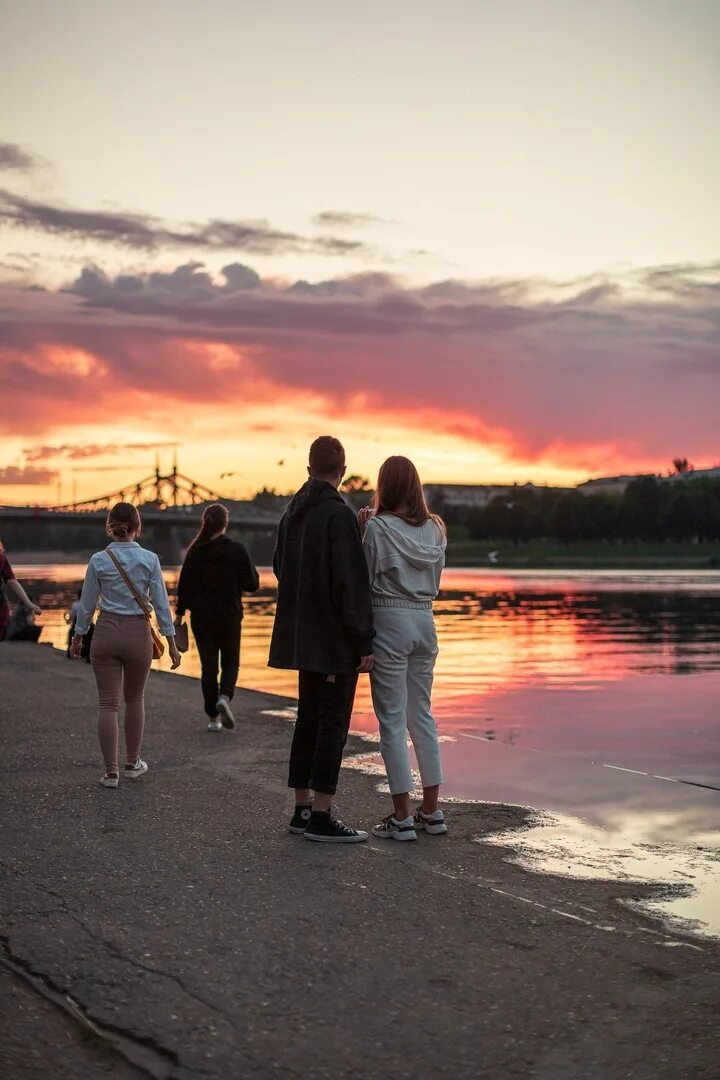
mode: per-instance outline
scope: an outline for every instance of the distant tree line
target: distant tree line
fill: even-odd
[[[470,538],[481,540],[503,540],[517,543],[533,540],[575,541],[656,542],[670,541],[703,542],[720,540],[720,478],[687,479],[672,481],[644,475],[631,481],[622,495],[607,493],[583,494],[576,490],[540,489],[521,487],[495,497],[484,507],[468,511],[465,520]]]

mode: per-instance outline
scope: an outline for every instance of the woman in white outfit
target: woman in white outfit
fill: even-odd
[[[374,666],[370,676],[373,702],[380,729],[380,750],[386,767],[394,811],[372,830],[376,836],[406,841],[416,840],[418,827],[433,835],[448,831],[438,806],[439,787],[443,780],[436,724],[430,707],[434,667],[438,649],[432,607],[438,593],[447,540],[443,521],[429,512],[417,470],[410,460],[399,455],[388,458],[381,467],[371,508],[361,512],[360,522],[364,532],[363,544],[370,576],[376,638],[373,643]],[[410,798],[413,782],[407,739],[408,731],[414,747],[423,787],[423,801],[412,816]]]

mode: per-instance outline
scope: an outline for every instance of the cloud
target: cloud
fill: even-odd
[[[22,148],[15,143],[0,142],[0,171],[11,171],[23,173],[29,173],[45,164],[43,160]]]
[[[223,409],[239,417],[244,406],[285,404],[305,413],[319,410],[336,423],[345,417],[362,418],[370,432],[391,424],[456,436],[475,444],[495,447],[514,460],[582,464],[592,471],[607,472],[626,467],[657,468],[679,451],[697,461],[717,459],[717,401],[720,396],[720,321],[714,287],[718,275],[714,266],[652,268],[563,282],[539,280],[439,281],[418,288],[382,272],[343,276],[318,282],[263,280],[250,268],[234,262],[216,277],[194,261],[167,271],[110,275],[88,266],[63,293],[4,292],[5,323],[0,323],[0,379],[12,407],[0,416],[0,431],[44,432],[71,416],[79,422],[117,422],[117,401],[126,415],[183,418],[189,432],[196,419]]]
[[[49,445],[32,446],[24,449],[23,454],[27,462],[35,463],[54,459],[61,457],[67,460],[79,460],[105,456],[113,454],[143,451],[152,451],[179,447],[177,442],[165,441],[142,443],[138,442],[122,444],[113,443],[99,444],[65,444],[57,446]],[[91,466],[92,470],[100,466]],[[116,466],[104,466],[108,468]]]
[[[247,222],[213,219],[201,224],[185,223],[174,226],[148,215],[135,213],[83,210],[43,201],[30,199],[0,188],[0,222],[9,226],[72,239],[112,244],[150,252],[163,249],[236,250],[258,255],[297,253],[310,253],[333,256],[360,255],[369,253],[365,245],[360,242],[331,235],[307,237],[274,229],[266,222]]]
[[[34,468],[25,466],[21,467],[12,466],[0,467],[0,485],[12,485],[43,486],[54,482],[60,474],[55,470]]]
[[[71,470],[74,473],[86,472],[90,473],[113,472],[127,472],[128,468],[128,462],[124,460],[121,464],[109,465],[74,466]]]
[[[334,211],[325,211],[315,215],[312,219],[312,223],[323,228],[342,229],[361,229],[373,225],[387,225],[393,223],[385,219],[371,214],[354,212]]]
[[[440,337],[500,331],[563,317],[563,312],[505,302],[496,291],[493,302],[488,302],[481,287],[469,289],[461,302],[437,302],[420,290],[409,289],[390,275],[378,273],[361,274],[314,283],[300,280],[287,286],[270,281],[255,289],[237,288],[224,268],[221,281],[216,281],[195,262],[181,265],[173,271],[110,278],[97,267],[87,267],[67,290],[83,299],[86,308],[132,315],[169,318],[177,323],[215,329],[220,332],[255,332],[262,335],[280,332],[329,333],[346,336],[393,336],[418,333]]]
[[[720,262],[710,264],[705,268],[707,273],[698,281],[697,268],[691,264],[671,265],[647,269],[643,276],[646,287],[658,293],[664,293],[676,298],[684,298],[697,299],[701,292],[707,303],[720,304]]]

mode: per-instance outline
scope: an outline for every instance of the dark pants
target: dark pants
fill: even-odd
[[[309,788],[319,793],[332,795],[336,791],[343,750],[348,734],[358,676],[353,674],[331,676],[314,672],[300,671],[298,682],[298,711],[291,751],[288,786],[294,788]]]
[[[212,720],[218,716],[217,701],[221,694],[232,700],[238,675],[242,617],[240,612],[222,613],[197,612],[191,614],[191,625],[197,646],[201,664],[201,686],[203,694],[205,712]],[[219,662],[221,667],[220,681],[218,682]]]

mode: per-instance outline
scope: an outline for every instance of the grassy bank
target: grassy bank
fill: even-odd
[[[567,543],[535,541],[515,545],[507,541],[478,541],[470,539],[464,526],[449,526],[448,565],[456,566],[524,568],[571,569],[579,568],[596,569],[720,569],[720,543],[695,544],[670,542],[666,543],[616,543],[594,541]],[[488,557],[491,552],[499,552],[495,565]]]

